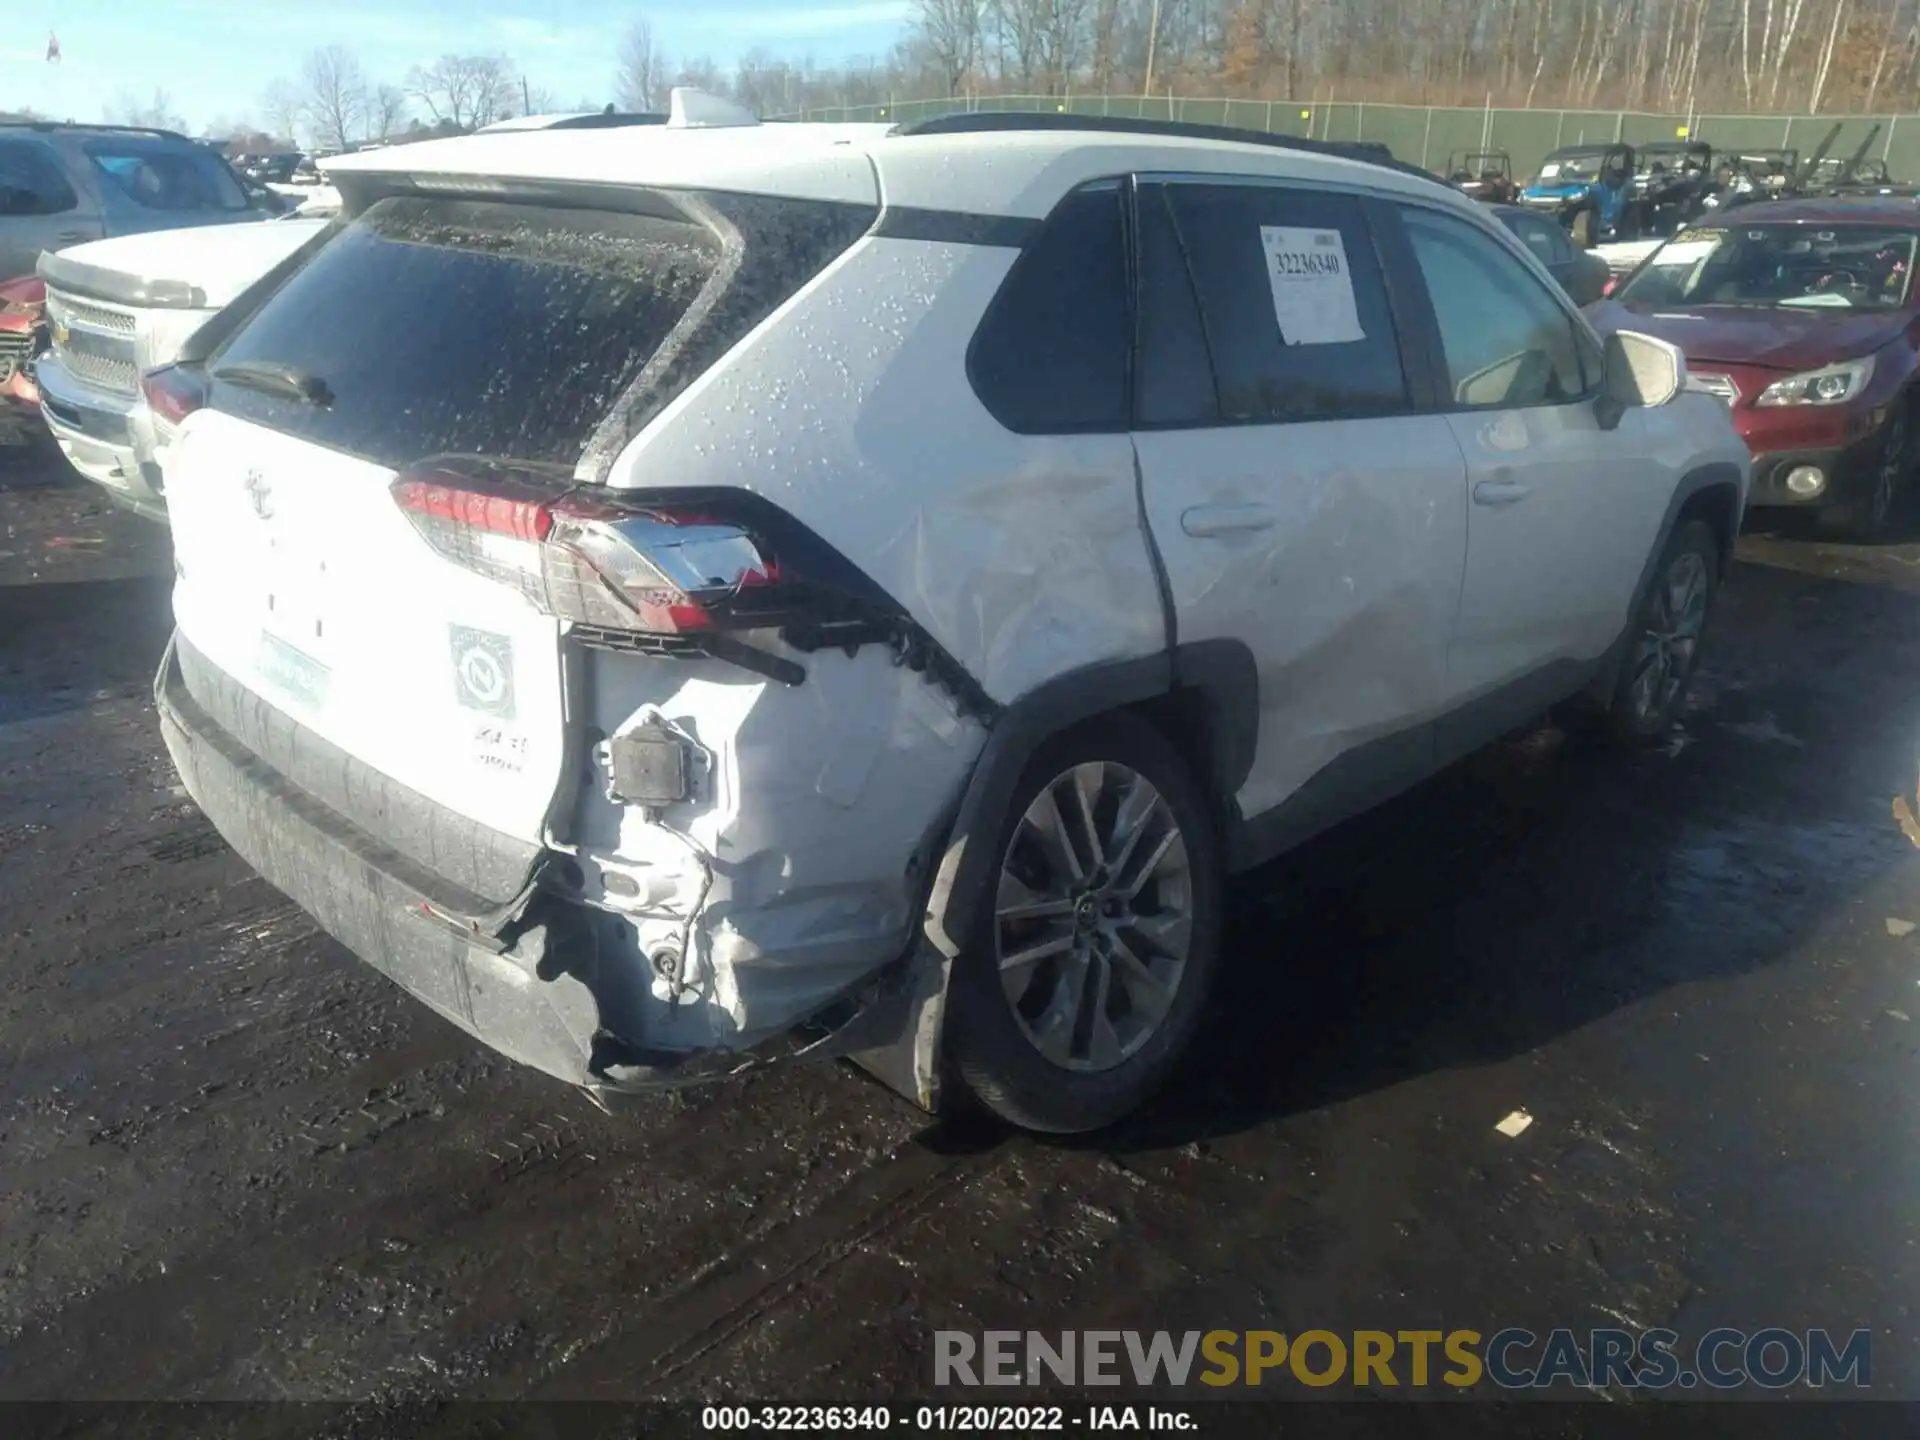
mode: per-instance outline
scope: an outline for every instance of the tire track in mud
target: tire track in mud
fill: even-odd
[[[774,1227],[760,1238],[697,1270],[656,1300],[639,1319],[623,1322],[616,1316],[570,1347],[526,1393],[531,1399],[626,1400],[655,1395],[812,1283],[819,1281],[852,1256],[951,1201],[1001,1163],[1032,1147],[1019,1137],[1002,1133],[983,1145],[952,1148],[948,1131],[937,1123],[914,1136],[875,1165],[855,1175],[814,1210]]]
[[[374,1114],[357,1134],[283,1115],[245,1117],[245,1095],[228,1102],[227,1120],[253,1128],[284,1123],[310,1151],[294,1158],[284,1200],[217,1237],[199,1233],[196,1253],[170,1255],[157,1274],[118,1272],[31,1321],[0,1349],[0,1391],[23,1399],[100,1392],[100,1379],[80,1357],[115,1352],[115,1395],[233,1396],[237,1374],[263,1375],[271,1390],[245,1389],[252,1397],[444,1397],[449,1372],[463,1370],[460,1387],[517,1396],[551,1367],[528,1348],[543,1334],[580,1337],[558,1346],[566,1359],[627,1332],[633,1294],[650,1256],[633,1256],[599,1220],[609,1190],[646,1178],[661,1155],[700,1156],[712,1114],[686,1110],[657,1129],[628,1134],[578,1100],[579,1116],[514,1097],[514,1110],[478,1125],[470,1095],[464,1112]],[[687,1279],[669,1282],[652,1335],[683,1334],[689,1312],[711,1317],[717,1343],[749,1320],[770,1280],[739,1294],[737,1271],[752,1264],[799,1284],[808,1260],[823,1270],[867,1235],[882,1233],[949,1193],[944,1178],[966,1162],[914,1148],[904,1171],[879,1162],[796,1221],[777,1221],[722,1260],[706,1245]],[[390,1269],[397,1236],[405,1270],[429,1289],[457,1296],[450,1316],[409,1348],[438,1378],[427,1384],[360,1350],[343,1359],[341,1384],[274,1376],[276,1365],[301,1368],[292,1346],[302,1330],[336,1343],[352,1315],[312,1320],[338,1298]],[[534,1303],[490,1262],[502,1246],[528,1246],[570,1218],[597,1232],[582,1242],[611,1262],[542,1275]],[[763,1157],[750,1154],[733,1166],[696,1169],[680,1178],[700,1191],[727,1192]],[[518,1337],[476,1370],[459,1361],[476,1333]],[[386,1132],[408,1120],[418,1149],[412,1158],[394,1162]],[[242,1356],[263,1335],[279,1337],[282,1349],[265,1358]],[[478,1087],[481,1103],[499,1099],[497,1084]],[[545,1103],[552,1087],[531,1077]],[[358,1182],[381,1192],[354,1195]],[[415,1097],[434,1102],[432,1084]]]

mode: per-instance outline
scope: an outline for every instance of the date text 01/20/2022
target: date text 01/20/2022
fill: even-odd
[[[913,1433],[959,1433],[982,1432],[1025,1434],[1074,1430],[1188,1432],[1198,1428],[1192,1416],[1184,1410],[1126,1404],[1073,1407],[1054,1405],[1014,1406],[882,1405],[866,1406],[707,1406],[702,1409],[702,1429],[710,1431],[884,1431],[896,1428]]]

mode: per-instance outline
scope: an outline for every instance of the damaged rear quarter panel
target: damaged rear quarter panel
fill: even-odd
[[[967,343],[1017,252],[1004,248],[871,238],[856,243],[664,411],[614,462],[607,483],[618,488],[733,486],[759,492],[817,534],[900,603],[1000,704],[1055,676],[1094,663],[1155,653],[1165,646],[1162,611],[1138,510],[1131,443],[1125,434],[1026,438],[1004,430],[977,401],[964,374]],[[917,922],[925,862],[982,746],[985,731],[924,675],[895,665],[882,645],[789,655],[806,667],[806,682],[790,689],[718,663],[592,654],[595,726],[615,735],[650,705],[695,735],[714,758],[711,790],[663,817],[705,852],[714,875],[694,933],[701,1001],[645,1017],[690,1044],[707,1028],[715,1043],[746,1044],[793,1024],[905,949]],[[680,904],[698,895],[698,866],[673,834],[599,795],[586,797],[579,821],[586,856],[649,858]],[[640,918],[636,929],[642,953],[678,929],[667,919]]]

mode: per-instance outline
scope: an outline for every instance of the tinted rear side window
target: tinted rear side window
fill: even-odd
[[[88,140],[83,147],[109,190],[145,209],[167,212],[237,211],[249,208],[246,195],[224,161],[205,148],[193,144],[131,139]]]
[[[394,198],[373,205],[290,279],[211,361],[216,408],[395,467],[438,453],[462,453],[569,464],[680,320],[721,261],[721,246],[707,229],[687,221],[506,203]],[[220,370],[241,364],[284,366],[325,384],[333,399],[325,408],[217,380]]]
[[[0,140],[0,215],[19,217],[58,214],[74,208],[79,203],[52,156],[45,147],[35,141]]]
[[[1180,183],[1165,188],[1201,304],[1223,419],[1229,422],[1305,421],[1405,412],[1410,405],[1387,295],[1362,209],[1352,197],[1267,186]]]
[[[1126,430],[1128,423],[1127,378],[1131,328],[1119,185],[1110,182],[1067,195],[1023,251],[987,311],[971,348],[968,368],[976,392],[987,409],[1008,429],[1028,434]]]

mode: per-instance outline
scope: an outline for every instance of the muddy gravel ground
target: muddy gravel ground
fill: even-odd
[[[1872,1329],[1874,1395],[1919,1397],[1920,1207],[1920,856],[1889,813],[1915,787],[1920,721],[1920,544],[1857,549],[1751,535],[1726,588],[1692,712],[1664,748],[1621,759],[1547,728],[1493,747],[1412,795],[1234,886],[1228,974],[1197,1056],[1153,1113],[1097,1141],[1052,1143],[923,1116],[850,1066],[773,1073],[607,1118],[569,1090],[492,1055],[352,959],[232,855],[177,788],[157,734],[148,686],[169,629],[165,536],[59,480],[58,456],[16,446],[0,459],[0,1396],[16,1399],[876,1398],[929,1392],[934,1330],[1669,1327],[1694,1339],[1713,1326]],[[1519,1108],[1534,1122],[1514,1140],[1494,1127]]]

